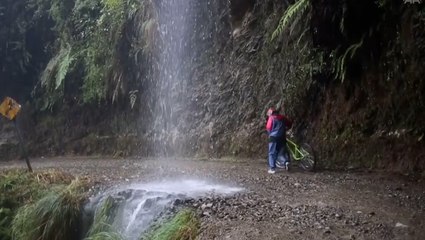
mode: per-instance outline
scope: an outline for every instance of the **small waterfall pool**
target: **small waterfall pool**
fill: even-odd
[[[142,235],[162,213],[171,208],[176,200],[196,199],[213,195],[219,195],[224,196],[233,194],[242,191],[242,188],[223,185],[209,181],[196,179],[169,179],[160,181],[144,183],[134,183],[110,189],[92,198],[86,206],[86,212],[93,216],[96,211],[100,210],[105,200],[111,197],[117,204],[112,225],[126,240],[138,240]]]

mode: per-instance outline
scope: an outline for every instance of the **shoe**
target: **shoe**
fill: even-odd
[[[290,164],[291,163],[287,162],[285,164],[285,170],[288,171],[289,171]]]
[[[276,161],[276,167],[280,169],[284,169],[285,168],[285,164],[279,161]]]
[[[274,174],[277,172],[273,169],[269,169],[268,172],[270,174]]]

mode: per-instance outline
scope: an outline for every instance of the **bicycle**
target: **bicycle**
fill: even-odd
[[[316,166],[316,159],[315,155],[314,150],[309,144],[305,143],[301,144],[301,146],[297,144],[293,141],[287,138],[286,143],[286,147],[287,151],[282,148],[281,152],[279,152],[278,158],[276,162],[276,167],[281,168],[285,168],[285,162],[284,156],[291,164],[292,160],[297,163],[302,169],[306,171],[313,171]]]

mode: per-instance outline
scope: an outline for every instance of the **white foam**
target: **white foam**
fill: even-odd
[[[220,194],[224,195],[233,194],[239,192],[243,190],[243,188],[226,186],[224,185],[212,183],[203,180],[191,179],[168,179],[166,180],[148,183],[136,183],[129,186],[129,188],[140,190],[143,190],[155,192],[162,192],[170,194],[182,194],[186,195],[190,197],[198,197],[209,193]]]
[[[194,198],[200,198],[215,195],[230,195],[244,190],[244,188],[227,186],[209,181],[197,179],[181,178],[175,179],[163,179],[165,180],[146,183],[137,183],[129,184],[109,190],[96,198],[97,200],[93,199],[94,207],[102,205],[96,205],[102,202],[108,195],[113,197],[122,192],[130,191],[129,197],[119,203],[118,209],[112,225],[128,240],[135,240],[140,239],[141,233],[149,227],[154,219],[158,217],[165,209],[172,206],[173,201],[177,199]]]

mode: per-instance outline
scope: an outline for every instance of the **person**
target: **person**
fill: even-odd
[[[276,109],[272,107],[272,108],[268,109],[267,114],[267,121],[266,128],[268,135],[268,160],[269,168],[268,173],[273,174],[275,173],[276,166],[276,162],[278,157],[279,152],[283,149],[285,149],[286,141],[286,130],[292,128],[292,121],[285,116],[279,113]],[[286,170],[288,170],[289,166],[289,162],[287,161],[285,162]]]

